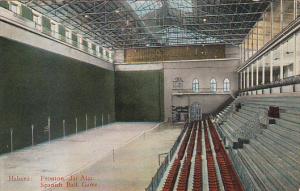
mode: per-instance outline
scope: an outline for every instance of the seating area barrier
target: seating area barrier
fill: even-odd
[[[60,138],[64,138],[67,136],[91,129],[97,127],[101,127],[107,124],[114,122],[114,112],[102,112],[104,113],[92,114],[87,114],[63,119],[56,117],[49,116],[43,119],[42,118],[36,119],[30,124],[26,125],[24,124],[23,128],[18,128],[0,129],[0,154],[14,151],[25,147],[32,146],[42,143],[46,142],[50,142],[55,139]]]
[[[162,163],[156,172],[147,188],[145,188],[145,191],[156,191],[162,179],[167,168],[175,153],[182,138],[187,129],[188,123],[185,123],[185,124],[182,130],[176,140],[174,144],[170,150],[168,155],[167,155]],[[171,169],[174,173],[178,173],[179,167],[175,165],[173,169]],[[174,163],[175,163],[178,165],[176,161],[176,159]],[[176,168],[178,167],[178,169]]]

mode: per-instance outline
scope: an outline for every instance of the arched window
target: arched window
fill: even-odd
[[[199,83],[198,79],[194,79],[192,83],[192,91],[195,92],[199,92]]]
[[[211,92],[216,93],[217,89],[217,83],[215,79],[213,78],[212,80],[211,78],[210,85]]]
[[[229,92],[230,90],[230,82],[228,78],[227,77],[224,81],[223,85],[224,91],[225,92]]]

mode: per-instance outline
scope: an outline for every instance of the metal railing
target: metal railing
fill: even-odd
[[[286,86],[291,85],[300,84],[300,75],[295,75],[297,76],[293,76],[279,80],[270,83],[264,84],[263,84],[252,87],[246,88],[239,91],[241,92],[245,92],[259,90],[271,88]]]
[[[169,164],[169,155],[167,155],[164,160],[161,164],[154,176],[155,177],[152,177],[151,183],[149,185],[145,190],[148,191],[156,191],[156,189],[157,189],[166,170]]]
[[[187,128],[186,128],[187,123],[182,130],[180,134],[177,138],[174,144],[170,150],[168,155],[165,157],[164,161],[160,166],[155,174],[152,178],[150,183],[146,189],[145,187],[145,191],[156,191],[159,185],[160,184],[165,172],[166,172],[168,166],[173,157],[176,152],[176,151],[184,133]]]
[[[173,94],[231,94],[231,91],[225,91],[225,89],[221,88],[214,89],[208,88],[200,88],[198,89],[171,89],[173,90]]]
[[[52,117],[50,116],[34,120],[31,124],[27,122],[24,126],[15,127],[7,128],[2,128],[0,131],[0,154],[14,151],[25,147],[32,146],[45,142],[50,142],[55,139],[59,138],[63,138],[69,135],[76,134],[83,131],[97,127],[102,127],[114,121],[114,112],[104,112],[106,113],[91,114],[87,114],[83,116],[78,116],[73,118],[69,118],[63,119],[59,117]]]
[[[245,188],[245,190],[256,190],[256,188],[253,183],[251,178],[247,172],[247,171],[240,158],[237,152],[239,151],[235,151],[231,148],[228,149],[229,156],[231,160],[234,167],[234,168],[239,176],[242,183]]]

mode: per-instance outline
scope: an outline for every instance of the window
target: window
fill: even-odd
[[[11,4],[10,8],[12,12],[17,13],[17,5],[12,3]]]
[[[217,83],[215,79],[213,78],[212,80],[211,78],[210,85],[211,92],[216,93],[217,89]]]
[[[224,81],[223,87],[224,85],[223,89],[224,87],[224,92],[230,92],[230,82],[228,78],[227,77]]]
[[[176,77],[173,82],[173,89],[183,89],[183,82],[184,82],[181,77]]]
[[[199,83],[198,79],[194,79],[192,83],[192,91],[195,92],[199,92]]]

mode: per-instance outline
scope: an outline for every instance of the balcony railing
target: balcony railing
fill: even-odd
[[[94,56],[111,63],[113,62],[112,58],[107,57],[106,55],[96,51],[96,50],[82,44],[77,41],[75,41],[71,38],[64,35],[59,34],[57,31],[54,31],[31,20],[24,17],[23,16],[13,12],[9,11],[18,19],[22,20],[22,22],[18,22],[18,24],[20,24],[24,26],[25,27],[29,27],[29,28],[34,30],[35,31],[46,35],[56,39],[57,40],[63,43],[65,43],[72,47],[76,49],[78,49],[90,55]],[[6,9],[4,9],[4,8],[0,7],[1,11]]]
[[[226,89],[220,88],[215,89],[205,88],[201,88],[196,90],[190,89],[172,89],[172,95],[189,95],[206,94],[231,94],[231,90],[229,91],[224,90]]]
[[[295,75],[297,76],[292,76],[287,78],[272,82],[271,83],[263,84],[252,87],[247,88],[240,90],[240,92],[244,92],[251,91],[260,90],[264,89],[273,88],[285,86],[291,85],[300,84],[300,75]]]

